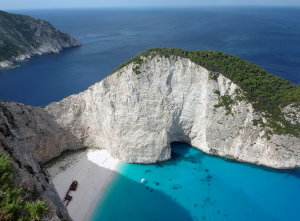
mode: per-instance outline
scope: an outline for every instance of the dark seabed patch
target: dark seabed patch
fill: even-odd
[[[124,221],[145,220],[202,220],[205,216],[205,220],[231,220],[235,221],[246,220],[252,221],[279,220],[297,220],[299,214],[300,180],[297,176],[298,172],[293,170],[289,171],[265,170],[260,167],[238,162],[232,163],[219,157],[210,156],[184,143],[177,143],[172,145],[172,152],[177,154],[175,159],[157,164],[147,165],[130,164],[122,163],[118,170],[122,176],[114,178],[105,195],[101,198],[91,221],[98,220],[118,220],[122,213],[128,215]],[[119,214],[115,214],[115,205],[121,196],[122,200],[118,209]],[[172,216],[163,212],[165,208],[172,210]],[[137,184],[126,185],[126,179],[130,180]],[[148,181],[146,185],[140,183],[141,177]],[[123,177],[126,177],[125,184],[123,184]]]

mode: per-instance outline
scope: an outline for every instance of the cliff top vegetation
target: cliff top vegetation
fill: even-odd
[[[28,19],[34,19],[28,16],[9,13],[0,10],[0,28],[1,26],[0,33],[0,61],[6,60],[12,57],[18,56],[19,55],[23,53],[24,51],[20,45],[23,45],[26,41],[26,39],[22,39],[27,36],[21,36],[17,34],[17,30],[21,30],[24,28],[28,30],[27,32],[29,33],[29,30],[27,26],[30,26],[29,22],[25,27],[21,28],[21,25],[24,25]],[[16,43],[20,41],[19,45]]]
[[[152,58],[157,55],[168,58],[172,56],[186,58],[212,72],[211,75],[212,79],[217,80],[218,75],[221,74],[228,78],[242,89],[244,98],[252,103],[253,108],[264,117],[268,120],[267,124],[263,123],[262,118],[255,122],[264,127],[267,126],[273,130],[269,130],[269,133],[273,132],[277,134],[292,134],[298,138],[300,135],[300,127],[299,123],[292,123],[285,118],[281,109],[290,104],[297,109],[300,104],[300,85],[295,85],[284,79],[269,73],[265,70],[257,65],[236,56],[223,53],[219,51],[203,50],[190,51],[176,48],[153,48],[144,51],[131,59],[125,62],[112,72],[112,74],[129,64],[133,62],[139,65],[145,61],[141,57],[148,57]]]
[[[64,41],[68,41],[73,37],[56,29],[53,25],[48,22],[41,19],[33,18],[29,16],[25,15],[16,14],[5,12],[0,10],[0,61],[13,59],[18,56],[25,53],[30,53],[37,49],[46,45],[47,47],[52,41],[55,49],[57,47],[55,42]],[[80,42],[77,43],[73,46],[79,46]]]

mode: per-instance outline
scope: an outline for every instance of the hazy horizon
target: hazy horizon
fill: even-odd
[[[253,0],[251,1],[247,0],[242,2],[237,0],[229,0],[225,1],[219,0],[215,0],[208,2],[201,0],[168,0],[160,1],[156,0],[140,2],[141,1],[129,0],[125,1],[117,0],[113,0],[109,2],[104,1],[88,0],[84,2],[76,0],[75,1],[67,0],[63,1],[59,0],[55,0],[47,2],[38,2],[34,0],[27,0],[26,2],[22,0],[16,0],[12,1],[7,1],[2,3],[0,10],[4,10],[43,9],[110,9],[145,9],[168,8],[190,8],[195,7],[199,8],[204,7],[300,7],[300,0]]]

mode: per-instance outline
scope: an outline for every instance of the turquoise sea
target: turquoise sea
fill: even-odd
[[[300,84],[300,7],[213,7],[215,8],[203,7],[202,8],[168,9],[92,9],[22,10],[9,12],[24,14],[49,21],[60,30],[71,34],[82,42],[83,46],[65,50],[61,53],[39,56],[22,63],[18,68],[0,71],[0,99],[24,103],[28,105],[41,106],[60,100],[69,95],[81,92],[96,82],[107,76],[122,63],[144,50],[155,47],[182,48],[186,50],[194,50],[203,49],[218,50],[241,57],[258,65],[275,75],[282,77],[295,84]],[[209,156],[185,144],[177,144],[172,145],[173,156],[171,161],[153,165],[121,164],[112,181],[102,196],[90,221],[118,220],[123,221],[158,220],[252,220],[269,220],[296,221],[300,220],[300,170],[274,170]],[[142,178],[147,180],[140,184]]]
[[[109,220],[136,221],[154,221],[195,220],[260,221],[279,220],[286,221],[299,220],[300,214],[300,170],[276,170],[238,162],[208,155],[184,143],[173,143],[172,148],[172,160],[157,164],[146,165],[122,163],[114,176],[112,181],[105,190],[89,221]],[[142,184],[141,179],[146,179]]]

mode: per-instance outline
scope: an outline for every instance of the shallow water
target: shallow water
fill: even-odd
[[[299,220],[300,214],[299,206],[300,192],[300,170],[275,170],[238,162],[226,160],[222,158],[210,156],[184,143],[176,143],[172,145],[173,160],[157,164],[146,165],[122,163],[109,186],[104,192],[92,216],[90,221],[103,220],[121,220],[125,221],[146,220],[232,220],[240,221],[245,220],[259,220],[263,221],[270,220]],[[140,182],[143,177],[145,179],[144,184]]]
[[[81,92],[96,82],[107,76],[119,65],[144,50],[154,47],[172,47],[190,50],[205,49],[218,50],[241,57],[265,68],[268,72],[286,79],[295,84],[300,84],[300,8],[275,8],[228,7],[220,8],[125,10],[108,9],[11,11],[47,20],[60,30],[71,34],[82,42],[84,46],[65,50],[59,54],[51,54],[33,58],[29,61],[21,63],[21,67],[10,70],[0,70],[0,98],[37,106],[60,100],[68,95]],[[247,164],[235,163],[219,158],[208,156],[199,151],[184,144],[177,144],[172,147],[176,160],[170,161],[156,165],[139,165],[122,163],[114,177],[112,182],[105,191],[91,220],[252,220],[299,220],[300,193],[299,170],[276,171]],[[143,183],[139,183],[142,178],[147,180]]]

